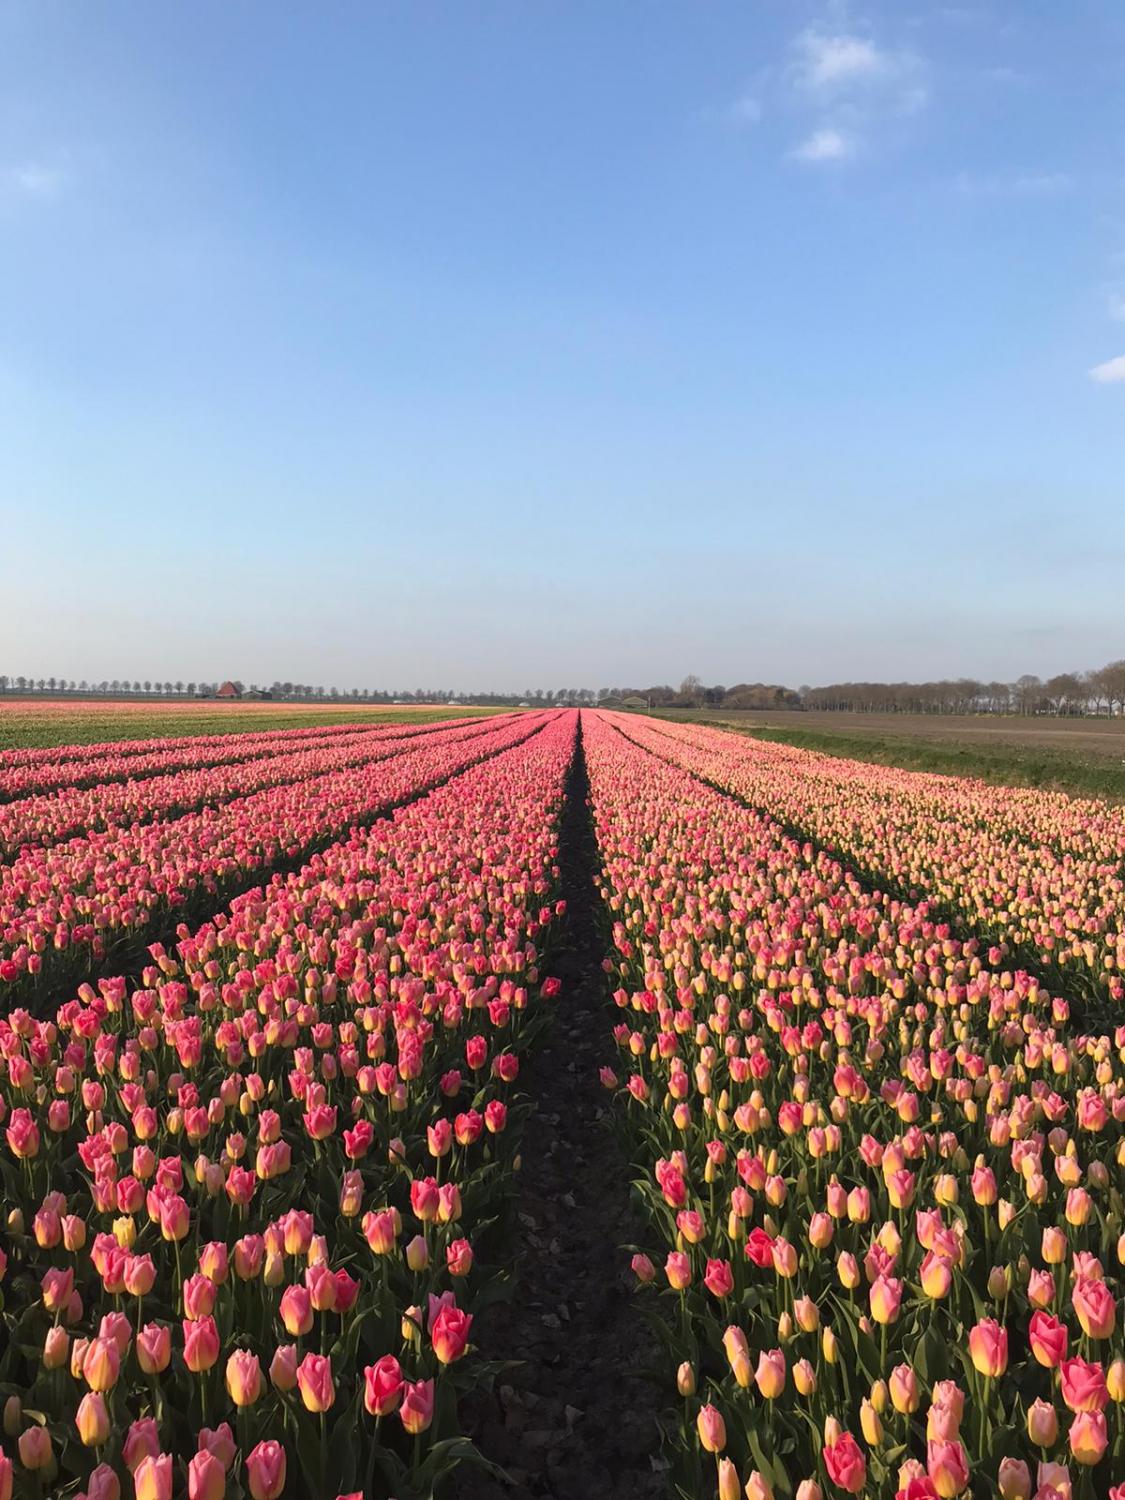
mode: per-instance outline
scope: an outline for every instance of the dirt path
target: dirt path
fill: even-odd
[[[484,1357],[524,1362],[501,1380],[495,1393],[477,1401],[472,1416],[475,1440],[485,1456],[508,1471],[510,1484],[462,1468],[454,1489],[458,1500],[664,1500],[668,1486],[658,1467],[657,1391],[638,1371],[658,1364],[659,1352],[635,1305],[627,1256],[618,1247],[638,1240],[641,1231],[629,1205],[630,1165],[605,1114],[607,1100],[596,1071],[610,1055],[611,1012],[605,992],[593,875],[596,855],[585,764],[580,744],[561,829],[560,866],[568,908],[565,950],[555,970],[565,983],[554,1022],[523,1075],[536,1108],[525,1128],[517,1245],[520,1269],[514,1300],[481,1318],[480,1345]]]

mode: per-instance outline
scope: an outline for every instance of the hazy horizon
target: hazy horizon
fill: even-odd
[[[0,268],[6,290],[0,347],[0,671],[47,677],[209,678],[521,692],[528,684],[643,685],[697,674],[709,683],[998,678],[1093,668],[1125,654],[1120,582],[1125,565],[1125,14],[1108,0],[932,6],[742,3],[528,7],[506,0],[462,6],[154,7],[130,0],[104,11],[51,0],[0,0]]]

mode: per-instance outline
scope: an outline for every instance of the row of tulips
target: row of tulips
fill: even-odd
[[[144,932],[158,916],[177,909],[190,919],[194,909],[211,910],[249,877],[280,862],[299,860],[355,823],[368,820],[534,732],[544,722],[543,715],[508,715],[480,724],[448,727],[398,743],[395,755],[261,791],[185,815],[97,833],[46,848],[28,846],[0,872],[0,994],[7,989],[10,1004],[49,985],[56,992],[65,977],[81,975],[91,961],[112,958],[112,945]]]
[[[65,787],[92,786],[105,781],[141,779],[171,771],[203,768],[310,748],[345,734],[395,729],[404,734],[424,732],[434,722],[359,725],[345,723],[334,726],[327,718],[324,724],[292,728],[138,740],[124,740],[83,745],[24,748],[0,752],[0,802]]]
[[[957,778],[931,776],[836,759],[690,725],[668,725],[624,718],[621,725],[642,745],[740,797],[855,865],[871,882],[927,899],[987,942],[990,964],[1017,963],[1037,968],[1059,991],[1104,1007],[1125,1001],[1125,820],[1114,810],[1086,813],[1098,805],[1045,793],[996,788]],[[1026,812],[1041,802],[1040,838],[1016,836],[1017,812]],[[1086,830],[1084,845],[1073,836],[1075,826]],[[1045,837],[1048,826],[1059,828],[1056,841]],[[1062,806],[1073,809],[1069,819],[1057,811]]]
[[[338,732],[304,740],[297,749],[271,747],[263,754],[250,757],[235,755],[220,764],[162,770],[140,779],[104,779],[91,786],[73,785],[0,804],[0,861],[11,859],[24,845],[45,847],[67,838],[175,816],[208,806],[212,807],[266,788],[308,779],[351,766],[374,762],[399,753],[423,733],[431,743],[444,732],[462,735],[471,729],[462,719],[426,727],[394,725]]]
[[[915,801],[932,816],[948,816],[981,829],[994,836],[1046,845],[1062,853],[1084,854],[1107,860],[1125,855],[1125,813],[1114,804],[1045,789],[994,784],[977,778],[904,770],[801,749],[784,743],[751,742],[769,752],[770,759],[801,769],[812,785],[834,798],[849,795],[853,786],[859,796],[873,796],[892,804],[900,800]],[[744,738],[703,726],[654,721],[651,725],[676,738],[720,748],[747,745]]]
[[[471,1449],[458,1428],[458,1395],[489,1371],[471,1352],[473,1318],[499,1290],[506,1238],[494,1225],[511,1195],[521,1103],[516,1087],[522,1054],[558,985],[541,972],[557,903],[557,822],[576,732],[574,715],[543,719],[522,740],[246,898],[168,953],[158,947],[139,985],[103,979],[45,1021],[17,1011],[0,1024],[0,1165],[8,1214],[0,1263],[6,1337],[0,1359],[4,1430],[0,1500],[47,1495],[89,1500],[301,1500],[426,1497]]]
[[[1044,1500],[1125,1494],[1125,1344],[1122,1336],[1125,1029],[1090,1035],[1068,1025],[1068,1007],[1023,972],[991,968],[975,941],[958,942],[925,908],[869,892],[838,862],[787,835],[777,824],[626,738],[607,716],[585,714],[583,731],[612,947],[606,961],[620,1012],[618,1065],[603,1070],[633,1147],[653,1240],[637,1250],[633,1265],[666,1344],[682,1418],[670,1436],[680,1493],[688,1498],[861,1495],[927,1500],[965,1495]]]

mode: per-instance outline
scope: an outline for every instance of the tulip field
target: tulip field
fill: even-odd
[[[668,1498],[1125,1500],[1125,812],[1105,804],[869,765],[632,714],[560,709],[411,723],[329,725],[0,751],[0,1500],[452,1500],[491,1460],[472,1405],[525,1351],[496,1345],[489,1310],[520,1295],[516,1243],[524,1122],[550,1069],[575,878],[598,900],[605,1117],[632,1167],[598,1192],[637,1204],[638,1243],[615,1247],[637,1326],[654,1331],[656,1404],[645,1470],[666,1475]],[[585,865],[565,843],[568,811],[591,833]]]
[[[643,1291],[652,1291],[682,1403],[676,1446],[682,1495],[779,1495],[1034,1496],[1125,1495],[1125,1344],[1122,1321],[1125,1012],[1120,1009],[1122,816],[1105,808],[850,764],[699,728],[611,716],[590,723],[584,740],[612,939],[619,1065],[605,1069],[607,1087],[620,1086],[653,1240],[632,1262]]]

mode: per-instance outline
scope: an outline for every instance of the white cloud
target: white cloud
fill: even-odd
[[[1125,355],[1121,355],[1091,368],[1088,373],[1091,379],[1098,383],[1114,383],[1125,382]]]
[[[852,30],[838,20],[807,28],[795,36],[784,76],[792,102],[799,108],[813,104],[822,114],[829,111],[834,124],[819,126],[790,154],[798,160],[813,162],[837,161],[855,155],[864,140],[891,137],[890,120],[919,114],[930,100],[924,60],[912,51],[890,48]]]
[[[807,88],[816,91],[834,90],[844,85],[885,75],[894,65],[891,57],[869,40],[848,34],[830,35],[810,28],[796,38],[795,46],[799,56],[798,77]]]
[[[65,174],[60,168],[42,163],[31,162],[11,169],[5,174],[9,184],[20,193],[29,197],[42,198],[53,198],[61,189],[65,181]]]
[[[820,163],[844,160],[854,153],[854,144],[850,138],[836,128],[826,127],[817,130],[795,148],[792,154],[796,160],[811,163]]]

